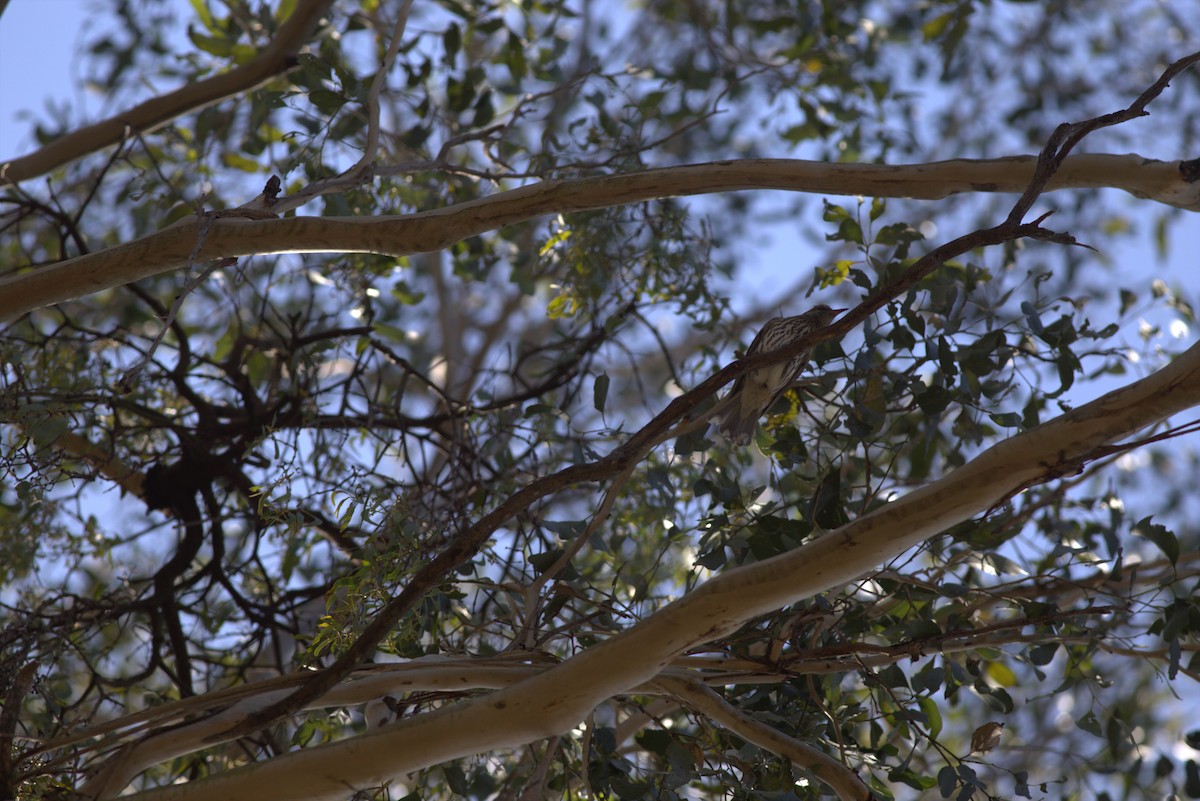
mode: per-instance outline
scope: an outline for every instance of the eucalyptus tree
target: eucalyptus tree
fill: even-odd
[[[0,781],[12,797],[277,798],[375,797],[872,798],[1200,794],[1186,702],[1197,674],[1195,467],[1186,412],[1200,403],[1200,351],[1187,345],[1193,290],[1155,278],[1173,231],[1199,206],[1196,40],[1185,3],[742,3],[216,2],[111,2],[84,55],[87,80],[107,93],[111,116],[41,120],[32,152],[0,160],[3,604]],[[750,442],[725,439],[708,421],[729,411],[725,393],[805,354],[809,367],[767,408]],[[743,348],[770,318],[823,304],[848,311],[777,349]]]

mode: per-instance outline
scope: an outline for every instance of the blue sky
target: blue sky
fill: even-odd
[[[33,148],[30,113],[42,116],[47,98],[54,98],[59,103],[69,100],[74,103],[80,96],[73,74],[76,52],[81,43],[82,30],[93,4],[88,0],[11,0],[0,18],[0,160],[26,153]]]

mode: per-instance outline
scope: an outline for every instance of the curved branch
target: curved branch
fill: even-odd
[[[254,59],[229,71],[195,83],[188,84],[168,94],[153,98],[106,120],[73,130],[33,153],[0,164],[0,185],[13,184],[41,175],[109,146],[118,144],[133,135],[148,133],[184,114],[195,111],[250,90],[295,66],[295,55],[309,38],[319,21],[333,4],[333,0],[305,0],[300,3],[269,45]]]
[[[466,238],[547,215],[597,209],[667,197],[767,189],[825,194],[937,199],[961,192],[1024,193],[1037,171],[1038,157],[1025,156],[985,161],[962,160],[913,165],[830,164],[798,160],[758,159],[718,162],[648,170],[640,173],[543,182],[435,210],[399,216],[248,219],[233,211],[201,221],[193,216],[138,240],[0,280],[0,320],[182,267],[189,262],[275,253],[367,252],[397,257],[441,250]],[[1200,211],[1200,171],[1186,169],[1188,162],[1159,162],[1132,155],[1070,155],[1048,183],[1046,190],[1111,187],[1190,210]],[[206,233],[201,248],[196,247],[202,228]]]
[[[657,683],[687,706],[743,739],[766,750],[790,760],[830,787],[842,801],[866,801],[875,797],[853,770],[817,748],[794,738],[748,715],[728,702],[714,690],[699,682],[672,678],[662,678]]]
[[[1156,373],[996,445],[950,475],[791,552],[721,574],[633,628],[531,678],[494,693],[400,721],[352,739],[302,751],[207,779],[128,796],[139,801],[260,798],[264,792],[296,799],[343,798],[347,786],[372,786],[412,771],[460,757],[520,745],[568,731],[604,700],[654,678],[677,654],[732,632],[746,620],[843,584],[951,526],[985,512],[1023,488],[1056,479],[1105,452],[1105,447],[1183,410],[1200,404],[1200,343]]]

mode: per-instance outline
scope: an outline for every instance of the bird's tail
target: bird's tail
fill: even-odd
[[[724,414],[715,419],[720,435],[737,446],[743,446],[749,443],[756,429],[759,415],[755,410],[743,410],[741,402],[735,402]]]

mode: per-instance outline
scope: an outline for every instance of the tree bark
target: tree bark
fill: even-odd
[[[38,309],[204,261],[274,253],[367,252],[398,257],[440,250],[466,238],[547,215],[602,208],[662,198],[747,190],[773,189],[823,194],[939,199],[962,191],[1020,193],[1027,189],[1038,158],[1023,156],[986,161],[962,160],[913,165],[834,164],[782,159],[727,161],[649,170],[637,174],[542,182],[436,210],[398,216],[247,219],[235,209],[199,219],[189,218],[137,240],[0,280],[0,322]],[[1067,158],[1048,184],[1047,190],[1113,187],[1178,207],[1200,211],[1200,183],[1184,162],[1159,162],[1132,155],[1074,155]]]

